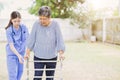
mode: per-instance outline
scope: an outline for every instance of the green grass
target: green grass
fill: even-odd
[[[109,65],[118,65],[120,68],[120,64],[118,64],[120,61],[120,46],[118,45],[107,44],[99,43],[66,43],[66,51],[65,53],[67,60],[76,61],[76,62],[79,61],[77,62],[82,61],[88,63],[100,64]]]
[[[104,43],[106,44],[101,43],[97,43],[81,42],[67,42],[65,43],[66,47],[65,56],[66,58],[64,62],[64,68],[65,80],[89,80],[86,78],[89,78],[90,74],[94,76],[95,77],[94,79],[88,79],[91,80],[120,80],[120,75],[119,77],[120,71],[120,47],[119,45],[115,45]],[[0,43],[0,54],[1,54],[0,58],[0,62],[5,63],[6,58],[5,47],[5,43]],[[75,66],[75,69],[74,68],[72,69],[76,76],[74,76],[71,72],[71,67],[74,66]],[[79,77],[81,79],[72,79],[75,77]],[[83,75],[84,76],[79,76],[80,74],[84,74]],[[82,79],[82,77],[85,76],[85,78],[86,79]],[[3,66],[6,66],[6,64],[3,64]],[[0,76],[2,75],[0,72]],[[104,79],[103,77],[102,75],[104,75]],[[78,69],[78,70],[74,70],[76,69]],[[5,77],[5,75],[2,76]],[[113,77],[108,77],[111,76]],[[0,66],[1,68],[1,64]],[[95,76],[93,75],[97,75]]]
[[[91,69],[93,69],[93,72],[90,73],[91,74],[93,73],[94,74],[94,72],[96,72],[95,74],[96,74],[98,75],[94,76],[95,78],[102,75],[99,74],[105,74],[106,72],[106,75],[103,75],[106,76],[104,79],[101,78],[103,77],[101,77],[97,79],[91,79],[93,80],[120,80],[120,77],[118,77],[120,73],[120,46],[118,45],[107,44],[106,42],[106,44],[100,43],[89,43],[85,42],[83,43],[79,42],[79,43],[77,42],[75,43],[66,43],[66,53],[65,51],[66,59],[66,64],[68,60],[68,62],[73,62],[75,64],[79,64],[79,67],[86,65],[85,67],[85,69],[87,65],[88,67],[86,68],[90,68],[88,71]],[[108,76],[107,75],[113,75],[112,78],[108,78]],[[107,72],[107,68],[110,69],[110,73],[109,70]],[[87,72],[86,75],[89,74],[89,72],[85,71]],[[117,74],[113,74],[114,71]],[[99,66],[100,68],[102,70],[99,70]],[[91,68],[92,66],[94,68]],[[98,70],[99,73],[97,73]],[[91,80],[90,78],[89,80]],[[71,64],[72,66],[72,63]],[[103,70],[105,71],[102,71]]]

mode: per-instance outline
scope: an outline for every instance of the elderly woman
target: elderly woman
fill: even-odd
[[[64,55],[63,54],[65,50],[65,47],[61,32],[59,26],[59,25],[56,21],[52,20],[51,19],[51,9],[47,6],[42,6],[39,10],[38,12],[39,16],[39,20],[36,21],[33,26],[30,36],[28,40],[26,53],[25,58],[29,58],[30,52],[31,51],[35,52],[34,53],[34,60],[45,61],[45,62],[34,62],[34,68],[37,69],[45,69],[43,68],[50,69],[55,69],[56,67],[56,62],[48,62],[46,61],[50,61],[52,60],[56,61],[58,57],[57,57],[59,53],[59,59],[64,59]],[[32,80],[42,80],[43,70],[35,70],[34,79]],[[53,80],[55,79],[51,76],[54,76],[54,72],[56,71],[53,70],[46,70],[46,76],[47,76],[46,80]],[[36,77],[36,76],[40,76],[40,78]]]

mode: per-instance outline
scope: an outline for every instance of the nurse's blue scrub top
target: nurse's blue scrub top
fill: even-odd
[[[9,43],[13,43],[14,45],[14,46],[19,53],[20,53],[23,57],[25,53],[26,41],[26,40],[28,36],[28,30],[26,26],[22,24],[21,23],[18,30],[16,30],[13,26],[12,24],[9,28],[8,27],[6,31],[7,41],[8,42],[6,46],[6,51],[8,56],[10,56],[8,55],[13,56],[11,55],[16,56],[11,50],[9,44]]]

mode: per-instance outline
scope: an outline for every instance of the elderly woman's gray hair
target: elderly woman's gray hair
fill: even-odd
[[[38,12],[39,16],[41,16],[50,17],[51,15],[51,11],[50,7],[46,6],[42,6],[42,8],[41,6]]]

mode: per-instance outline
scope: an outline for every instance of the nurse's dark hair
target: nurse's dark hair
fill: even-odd
[[[40,16],[44,16],[49,18],[51,15],[51,11],[50,7],[46,6],[42,6],[42,8],[41,6],[38,12],[39,17]]]
[[[13,11],[10,16],[10,19],[8,25],[4,28],[6,29],[10,27],[10,25],[14,24],[12,23],[12,19],[19,18],[21,18],[21,16],[19,12],[17,11]]]

